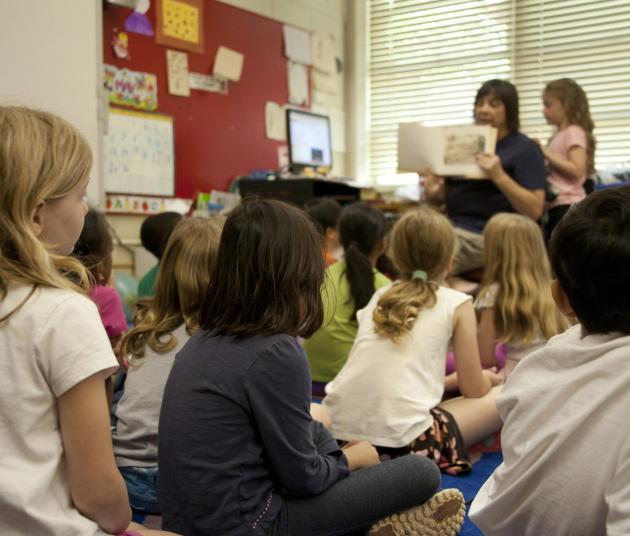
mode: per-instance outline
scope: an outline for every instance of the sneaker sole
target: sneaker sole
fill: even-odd
[[[465,514],[465,506],[464,497],[458,489],[446,489],[437,493],[425,503],[421,505],[388,517],[375,523],[369,530],[369,536],[456,536],[459,532],[463,523]]]

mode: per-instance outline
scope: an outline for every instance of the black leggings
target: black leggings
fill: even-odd
[[[424,503],[435,493],[440,484],[440,472],[436,465],[426,457],[415,455],[407,455],[402,457],[352,472],[349,476],[339,481],[320,495],[304,499],[284,499],[281,509],[269,533],[273,536],[309,536],[364,535],[371,524],[392,514]],[[316,444],[330,446],[328,432],[322,427],[316,433]]]

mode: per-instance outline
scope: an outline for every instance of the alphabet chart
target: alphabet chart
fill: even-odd
[[[106,192],[168,196],[174,196],[175,175],[174,168],[174,134],[172,117],[159,114],[153,114],[109,108],[108,131],[104,139],[105,170],[104,183]]]

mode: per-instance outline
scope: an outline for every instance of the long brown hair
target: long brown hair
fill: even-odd
[[[304,211],[281,201],[253,198],[248,198],[228,215],[221,238],[218,255],[220,261],[211,278],[202,309],[200,326],[217,334],[244,337],[259,335],[289,334],[309,337],[321,326],[323,315],[321,288],[324,281],[325,265],[321,250],[321,238],[314,224]]]
[[[89,287],[87,271],[75,258],[56,254],[52,245],[43,243],[36,235],[31,224],[32,214],[40,203],[65,197],[79,184],[87,180],[92,164],[92,156],[88,144],[75,128],[64,120],[52,114],[22,107],[0,107],[0,299],[5,298],[9,283],[16,282],[36,286],[73,289],[81,291]]]
[[[432,308],[435,304],[438,285],[436,280],[446,272],[454,251],[455,237],[452,225],[447,218],[427,205],[406,213],[395,223],[390,235],[390,255],[400,275],[400,281],[396,283],[380,297],[373,314],[373,319],[376,333],[397,343],[411,330],[422,309]],[[426,277],[414,277],[414,272],[419,270],[425,272]]]
[[[508,213],[499,213],[491,218],[484,229],[484,248],[485,262],[484,277],[479,295],[482,299],[492,285],[497,283],[499,287],[494,306],[494,323],[498,339],[502,342],[528,342],[535,338],[538,328],[545,340],[565,330],[568,324],[557,308],[551,294],[551,271],[540,227],[531,219],[518,214]]]
[[[558,99],[562,105],[566,113],[569,124],[579,126],[585,131],[587,138],[587,174],[593,173],[595,169],[594,162],[594,157],[596,145],[596,141],[593,134],[594,124],[590,113],[588,99],[584,90],[577,82],[569,78],[562,78],[548,83],[543,92],[552,96]]]
[[[96,284],[106,285],[111,277],[112,265],[113,241],[109,223],[103,213],[91,207],[85,218],[84,225],[80,236],[74,248],[73,255],[87,268]]]
[[[157,280],[155,296],[139,301],[134,320],[136,326],[125,334],[121,344],[122,355],[130,355],[136,357],[143,357],[147,345],[156,352],[163,353],[171,350],[176,347],[177,341],[172,332],[184,323],[189,333],[199,328],[199,315],[203,298],[216,263],[218,244],[224,219],[221,215],[210,218],[195,218],[185,219],[176,225],[169,239],[161,261]]]

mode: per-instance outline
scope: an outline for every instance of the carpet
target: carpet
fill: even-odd
[[[484,452],[479,460],[473,464],[473,468],[470,474],[458,476],[442,474],[442,488],[456,488],[460,490],[464,496],[468,507],[476,495],[482,485],[499,465],[502,461],[502,456],[501,452]],[[466,514],[465,521],[459,536],[482,536],[482,532],[474,526]]]

